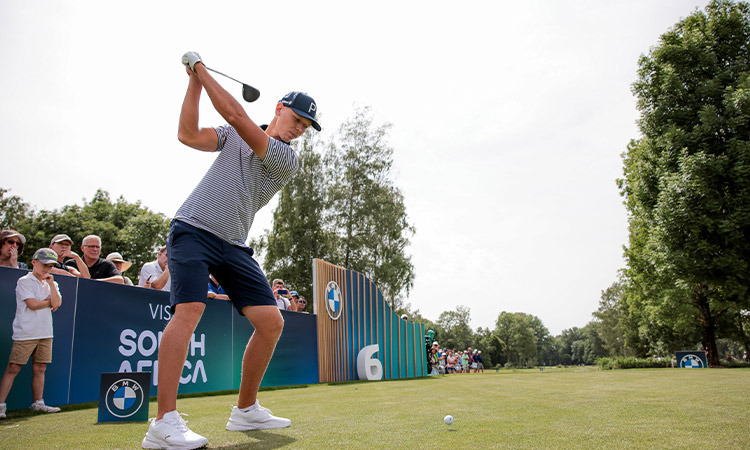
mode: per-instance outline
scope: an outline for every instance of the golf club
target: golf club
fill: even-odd
[[[206,69],[230,79],[241,84],[242,84],[242,95],[244,100],[248,102],[253,102],[259,98],[260,94],[259,90],[253,87],[227,75],[218,71],[213,69],[206,66]]]

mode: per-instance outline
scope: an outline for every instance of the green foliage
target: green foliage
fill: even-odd
[[[718,365],[716,338],[723,315],[748,307],[750,279],[750,93],[750,55],[747,50],[750,39],[750,5],[716,0],[707,5],[705,12],[697,12],[682,20],[661,37],[661,43],[640,59],[639,77],[633,86],[641,113],[639,125],[643,137],[631,142],[624,156],[624,178],[618,181],[629,212],[630,241],[626,253],[628,266],[624,273],[629,333],[637,353],[665,351],[700,341],[709,349],[709,364]]]
[[[355,109],[354,116],[342,125],[337,136],[329,143],[324,152],[310,134],[306,134],[297,146],[300,162],[300,169],[295,179],[282,189],[278,207],[274,212],[274,224],[272,230],[267,230],[261,238],[251,243],[262,255],[264,267],[270,278],[281,278],[304,294],[311,295],[312,259],[319,258],[366,275],[376,284],[395,311],[409,311],[404,299],[413,285],[414,269],[406,249],[415,230],[409,223],[402,193],[392,182],[393,149],[387,143],[388,125],[374,127],[369,107]]]
[[[279,278],[285,280],[288,286],[297,291],[308,299],[307,311],[312,313],[312,259],[317,258],[331,261],[333,254],[333,247],[336,241],[335,236],[326,228],[326,180],[322,156],[315,151],[316,142],[314,133],[306,132],[295,145],[299,158],[300,168],[297,174],[281,191],[278,205],[273,214],[274,221],[272,231],[266,231],[259,240],[250,243],[255,250],[263,255],[264,267],[270,279]]]
[[[0,188],[0,230],[7,229],[14,229],[17,225],[27,214],[29,210],[29,205],[22,201],[20,197],[13,195],[5,195],[9,193],[9,189]]]
[[[439,343],[443,347],[460,350],[464,350],[472,346],[474,342],[472,330],[470,326],[470,308],[463,306],[457,306],[456,311],[446,311],[441,314],[437,322],[440,332],[440,339]]]
[[[140,202],[130,203],[121,197],[113,202],[106,191],[98,190],[92,199],[82,205],[68,205],[56,210],[42,210],[37,212],[23,207],[23,216],[16,219],[14,226],[27,238],[26,248],[31,251],[24,251],[21,260],[30,264],[30,259],[36,249],[49,246],[51,238],[55,235],[63,233],[69,235],[74,241],[73,251],[81,254],[80,246],[84,237],[91,234],[99,235],[102,240],[102,259],[110,252],[118,251],[134,265],[124,273],[136,282],[141,267],[144,263],[155,260],[155,249],[164,244],[169,230],[169,220],[162,214],[153,212],[142,206]],[[14,204],[22,204],[18,198]]]
[[[647,358],[625,357],[620,357],[612,358],[604,357],[596,360],[596,365],[603,370],[645,368],[672,368],[675,364],[675,360],[668,358]]]
[[[552,359],[542,359],[545,355],[549,356],[549,351],[554,342],[551,338],[547,329],[538,317],[523,313],[510,313],[503,311],[498,316],[494,332],[495,342],[501,353],[500,358],[496,361],[501,364],[509,364],[515,367],[524,367],[533,366],[539,363],[552,364],[556,362]]]

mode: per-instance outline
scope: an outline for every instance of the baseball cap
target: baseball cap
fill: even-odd
[[[55,251],[49,248],[41,248],[34,253],[32,260],[37,260],[44,264],[53,264],[57,262],[58,256]]]
[[[291,108],[295,113],[312,121],[312,127],[318,131],[321,131],[321,127],[317,120],[317,105],[313,98],[302,92],[292,91],[284,96],[279,102],[286,106]]]
[[[59,235],[54,236],[50,242],[50,245],[57,243],[66,241],[70,242],[71,245],[73,245],[73,240],[66,234],[57,234]]]
[[[132,264],[131,262],[125,260],[119,252],[113,252],[109,254],[108,254],[106,258],[108,260],[114,262],[119,262],[123,263],[122,270],[122,272],[126,271]]]
[[[290,295],[292,296],[296,296],[299,297],[299,295],[297,291],[290,291]]]

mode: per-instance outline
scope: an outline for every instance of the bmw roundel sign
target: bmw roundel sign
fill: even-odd
[[[331,281],[326,285],[325,298],[325,303],[328,314],[331,319],[336,320],[340,317],[343,305],[341,291],[338,285],[335,281]]]

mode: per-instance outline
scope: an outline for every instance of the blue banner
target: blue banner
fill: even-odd
[[[100,374],[108,372],[152,372],[151,395],[157,395],[158,347],[163,330],[172,315],[167,292],[65,276],[55,276],[62,295],[62,307],[53,314],[54,326],[53,361],[47,367],[44,395],[46,404],[57,405],[97,401],[99,396]],[[238,314],[230,302],[208,299],[208,305],[192,338],[180,383],[179,393],[195,393],[239,389],[242,355],[254,328],[246,318]],[[261,386],[299,385],[318,382],[317,326],[315,315],[283,311],[285,327]],[[15,287],[17,279],[29,272],[23,270],[0,267],[0,364],[7,363],[12,343],[12,324],[16,310]],[[31,363],[24,367],[16,378],[7,401],[9,410],[25,408],[31,404]]]

